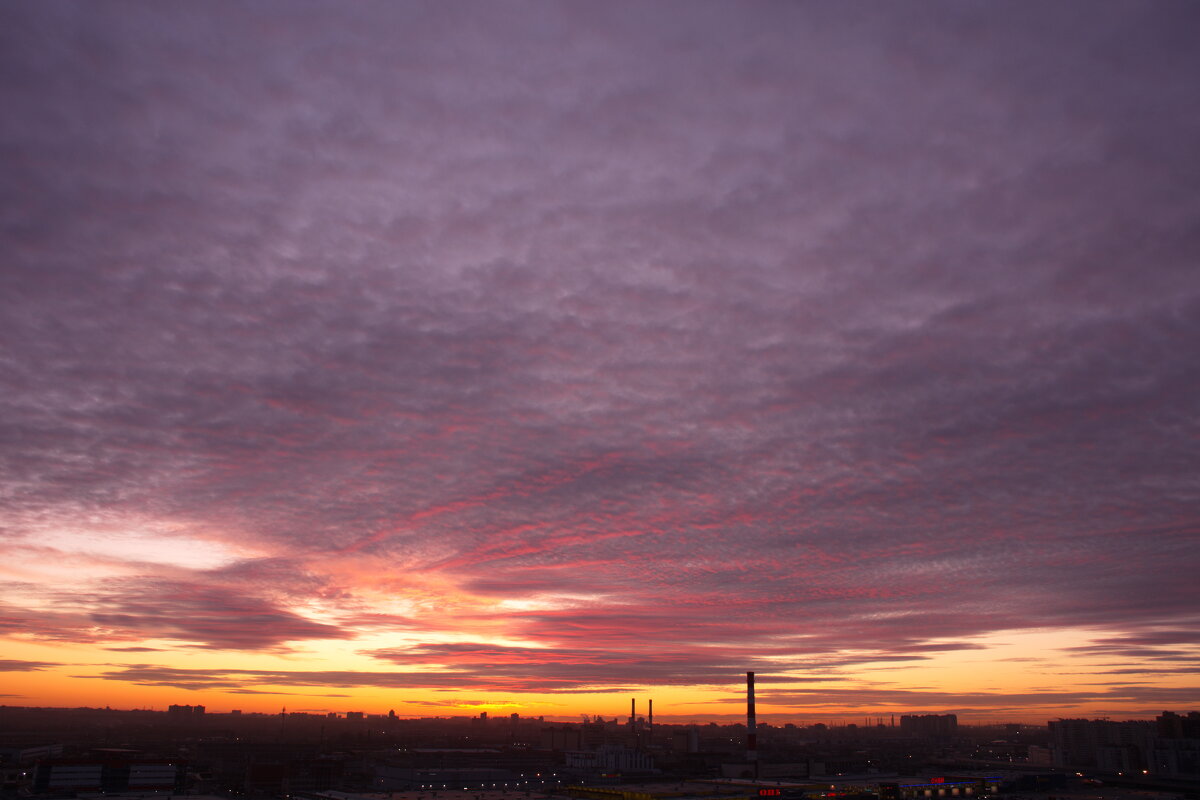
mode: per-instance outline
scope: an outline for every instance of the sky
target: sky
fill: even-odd
[[[963,722],[1142,717],[1200,707],[1200,55],[1200,6],[1187,2],[844,3],[756,2],[159,3],[5,2],[0,22],[0,704],[387,712],[408,716],[625,714],[630,696],[655,700],[660,721],[732,721],[742,717],[744,672],[757,672],[759,719],[808,723],[908,713],[956,713]]]

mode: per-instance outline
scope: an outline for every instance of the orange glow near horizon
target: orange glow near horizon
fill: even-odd
[[[1168,647],[1143,646],[1145,675],[1155,680],[1152,699],[1106,686],[1106,675],[1138,665],[1113,662],[1123,649],[1120,630],[1075,628],[1012,630],[960,638],[909,638],[874,648],[867,635],[848,637],[835,627],[794,638],[746,629],[716,611],[754,621],[754,606],[718,596],[663,607],[560,581],[497,596],[456,557],[449,568],[444,546],[425,546],[401,560],[356,548],[290,558],[288,572],[264,572],[256,596],[245,595],[232,580],[238,571],[274,563],[266,548],[248,549],[239,536],[203,535],[204,550],[184,523],[155,525],[142,518],[132,534],[103,538],[122,527],[112,521],[71,535],[63,528],[39,544],[12,548],[4,569],[22,593],[7,592],[7,604],[41,615],[41,629],[16,630],[5,638],[7,702],[13,705],[147,707],[187,704],[222,710],[396,713],[405,717],[474,715],[483,710],[570,721],[583,715],[622,716],[628,695],[653,696],[660,721],[737,721],[743,714],[741,676],[749,668],[759,673],[759,718],[771,722],[825,722],[914,713],[957,713],[963,722],[1039,722],[1063,716],[1145,716],[1192,691],[1185,671],[1165,670],[1161,661],[1198,651],[1169,630],[1163,635]],[[147,572],[170,578],[172,591],[151,603],[134,594],[110,593]],[[904,612],[872,612],[857,625],[896,624]],[[295,592],[300,578],[320,589]],[[491,544],[471,558],[491,559]]]
[[[1162,703],[1096,688],[1114,664],[1106,642],[1120,639],[1120,632],[1082,629],[1019,630],[945,641],[928,640],[911,653],[842,646],[813,652],[804,640],[766,640],[748,647],[680,641],[657,649],[646,627],[657,612],[567,588],[496,599],[469,589],[455,572],[435,568],[395,572],[394,562],[353,549],[294,562],[294,569],[347,589],[289,598],[286,575],[272,615],[304,635],[300,640],[271,639],[270,621],[241,623],[243,614],[265,613],[241,600],[203,624],[256,645],[241,649],[188,642],[171,613],[203,615],[225,601],[207,589],[187,589],[194,567],[170,564],[175,549],[158,547],[155,564],[144,560],[142,535],[103,541],[60,533],[50,546],[17,549],[5,569],[22,580],[26,608],[44,608],[49,632],[15,633],[6,637],[8,703],[23,705],[161,708],[171,704],[206,705],[210,710],[273,713],[284,707],[297,711],[395,713],[405,717],[475,715],[481,711],[568,720],[584,715],[621,716],[629,694],[656,698],[659,721],[737,721],[742,715],[741,671],[753,668],[759,675],[759,718],[774,723],[851,720],[908,713],[958,713],[962,722],[1040,722],[1062,716],[1145,716]],[[76,614],[63,613],[61,582],[65,563],[80,588],[151,569],[177,576],[187,604],[163,609],[157,637],[145,637],[124,626],[123,618],[93,612],[96,603],[83,593]],[[1186,673],[1157,673],[1157,692],[1189,692]],[[725,665],[693,683],[679,677],[715,660]],[[210,534],[207,553],[235,553]],[[225,563],[256,563],[236,554],[209,573],[217,576]],[[704,615],[694,623],[708,627],[721,620]],[[321,629],[337,632],[337,638],[321,638]],[[185,592],[202,591],[193,602]],[[172,534],[188,536],[177,524]]]
[[[463,662],[448,657],[417,670],[402,667],[393,671],[360,651],[381,646],[388,638],[367,635],[358,640],[316,642],[270,654],[186,648],[159,640],[121,646],[146,650],[102,650],[87,646],[9,638],[5,650],[13,659],[48,665],[5,676],[9,705],[164,709],[169,704],[205,705],[212,714],[235,710],[271,714],[279,711],[396,713],[402,717],[473,716],[481,713],[577,721],[582,714],[624,718],[629,696],[655,699],[658,722],[736,722],[744,716],[742,674],[734,673],[724,685],[689,686],[631,684],[619,690],[580,687],[564,693],[512,690],[497,692],[493,686],[472,687],[469,675],[460,687],[446,686],[441,679],[423,687],[420,674],[478,664],[480,659],[469,654]],[[1039,631],[992,636],[970,643],[979,649],[958,649],[914,663],[861,661],[851,669],[824,669],[816,682],[800,668],[781,674],[758,669],[758,718],[774,724],[852,721],[910,713],[957,713],[962,724],[1012,722],[1035,724],[1066,716],[1144,717],[1157,711],[1134,698],[1076,697],[1104,675],[1105,659],[1068,655],[1104,636],[1088,631]],[[412,679],[412,688],[355,685],[355,673],[365,682],[403,676]],[[1181,677],[1159,685],[1187,690],[1188,682]],[[464,633],[477,645],[486,646],[473,626]],[[211,680],[230,686],[188,686],[187,682]],[[455,634],[446,641],[466,641]],[[122,679],[121,670],[135,671]]]

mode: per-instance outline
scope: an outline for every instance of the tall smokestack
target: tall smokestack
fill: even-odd
[[[629,724],[632,729],[636,725],[636,698],[631,698],[631,711],[629,720]]]
[[[756,745],[756,719],[754,685],[754,672],[747,672],[747,760],[755,765],[755,778],[758,778],[757,750]]]
[[[648,714],[648,728],[647,733],[648,745],[652,746],[653,742],[653,700],[652,698],[647,702],[649,703]]]

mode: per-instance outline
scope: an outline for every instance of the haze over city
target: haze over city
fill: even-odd
[[[973,721],[1037,723],[1066,716],[1144,717],[1200,705],[1200,371],[1200,48],[1200,6],[1187,2],[637,3],[24,2],[0,5],[0,548],[0,704],[15,705],[395,712],[402,716],[624,714],[631,696],[654,699],[662,722],[741,719],[744,673],[757,672],[759,720],[822,722],[922,711]]]

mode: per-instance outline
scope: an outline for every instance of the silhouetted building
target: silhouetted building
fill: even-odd
[[[671,746],[673,751],[679,753],[695,753],[699,752],[699,733],[694,725],[684,730],[676,730],[672,732]]]
[[[566,759],[565,766],[568,771],[586,775],[608,775],[652,772],[654,768],[653,760],[644,752],[628,748],[612,746],[604,746],[594,751],[572,751],[565,754]]]
[[[1192,711],[1185,716],[1174,712],[1164,711],[1156,720],[1156,731],[1158,738],[1181,739],[1185,738],[1200,739],[1200,712]]]
[[[1154,749],[1154,724],[1146,721],[1132,721],[1116,722],[1105,720],[1061,719],[1049,723],[1053,764],[1060,768],[1090,769],[1111,773],[1131,773],[1149,769],[1151,755]]]
[[[929,714],[927,715],[902,715],[900,727],[902,732],[923,738],[931,738],[938,739],[951,738],[957,734],[957,717],[953,714],[947,714],[941,715]]]
[[[1153,751],[1150,756],[1149,770],[1157,776],[1196,781],[1200,781],[1200,712],[1190,712],[1185,716],[1168,711],[1159,716],[1155,722],[1156,737]]]
[[[136,791],[171,791],[175,789],[180,775],[180,764],[172,760],[137,758],[93,758],[71,759],[54,758],[42,761],[36,767],[32,788],[35,793],[119,792]]]
[[[540,738],[540,749],[558,752],[584,749],[582,729],[566,726],[542,728]]]
[[[61,756],[64,748],[61,743],[33,745],[29,744],[13,746],[0,746],[0,763],[27,763],[46,758]]]
[[[177,705],[173,704],[168,707],[168,716],[174,718],[189,718],[204,715],[206,710],[205,706],[199,705],[195,706],[189,705]]]

